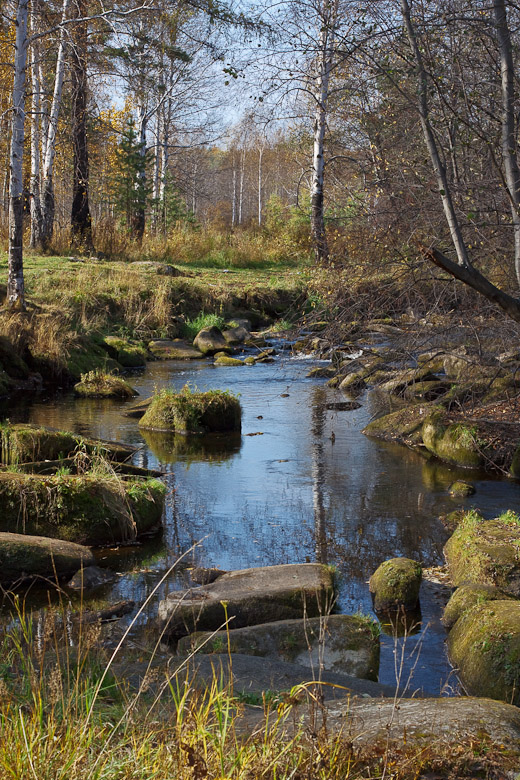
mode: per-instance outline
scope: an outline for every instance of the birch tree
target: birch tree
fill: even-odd
[[[28,44],[28,0],[17,0],[15,21],[16,31],[15,47],[10,161],[9,204],[9,240],[8,263],[7,302],[11,309],[26,310],[23,268],[23,154],[25,127],[25,105],[26,71]]]

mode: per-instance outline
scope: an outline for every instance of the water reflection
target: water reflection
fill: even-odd
[[[202,436],[188,435],[146,430],[142,430],[141,434],[150,451],[162,463],[170,463],[181,462],[189,464],[195,461],[216,462],[227,460],[240,452],[242,441],[241,434],[230,434],[226,435],[214,434]]]

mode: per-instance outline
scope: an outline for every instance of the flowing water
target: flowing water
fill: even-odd
[[[171,564],[190,549],[143,614],[142,621],[151,619],[164,592],[186,586],[190,566],[197,565],[234,569],[283,563],[320,562],[334,565],[338,569],[340,611],[373,614],[367,579],[384,559],[397,556],[413,557],[428,566],[442,563],[442,548],[448,535],[438,517],[460,506],[476,506],[487,517],[520,504],[520,483],[469,474],[477,489],[470,499],[454,502],[446,491],[453,480],[469,475],[405,448],[367,438],[359,431],[382,411],[381,400],[374,392],[365,396],[356,410],[328,408],[346,397],[327,387],[324,380],[305,377],[315,363],[277,345],[280,349],[274,363],[243,367],[215,367],[207,361],[150,363],[145,372],[129,379],[144,399],[165,386],[179,389],[187,382],[201,390],[220,388],[239,394],[243,412],[241,437],[206,437],[202,439],[164,436],[139,431],[138,421],[122,415],[131,402],[77,399],[69,395],[35,402],[8,410],[12,422],[28,421],[89,436],[127,442],[138,446],[134,464],[163,470],[169,490],[162,536],[133,546],[98,550],[99,562],[121,573],[116,583],[101,591],[109,602],[130,598],[141,605]],[[383,633],[380,682],[391,683],[396,679],[395,667],[405,658],[401,680],[405,680],[413,668],[411,687],[433,695],[452,692],[456,684],[446,656],[440,616],[444,599],[441,590],[425,581],[421,591],[421,614],[415,627],[403,641]]]

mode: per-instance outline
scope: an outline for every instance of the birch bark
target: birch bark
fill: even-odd
[[[317,263],[327,262],[329,257],[324,218],[324,180],[325,162],[324,147],[327,119],[330,79],[334,53],[334,42],[337,11],[336,0],[324,0],[324,5],[319,16],[320,25],[317,62],[317,76],[314,94],[315,104],[315,111],[313,133],[313,151],[311,189],[311,232],[314,248],[315,259]]]
[[[31,113],[31,165],[30,188],[30,204],[31,224],[30,247],[34,248],[41,245],[42,218],[40,191],[40,152],[41,136],[40,132],[41,116],[40,56],[39,38],[35,37],[31,45],[31,76],[32,90]],[[31,32],[33,36],[37,33],[37,16],[39,4],[38,0],[33,0],[30,11],[30,20]]]
[[[16,13],[16,26],[12,122],[12,133],[10,151],[9,219],[8,281],[7,286],[7,303],[11,309],[26,310],[23,269],[23,157],[24,137],[26,70],[28,42],[27,32],[28,10],[28,0],[19,0]]]
[[[55,76],[54,89],[48,125],[48,131],[45,146],[45,155],[43,167],[42,202],[42,245],[47,246],[52,236],[54,221],[55,206],[53,180],[57,126],[61,102],[65,63],[65,56],[67,41],[67,30],[63,24],[60,30],[60,34]],[[66,20],[67,13],[70,0],[63,0],[62,9],[62,23]]]

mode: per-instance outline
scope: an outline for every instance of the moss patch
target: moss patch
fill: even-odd
[[[492,520],[484,520],[476,511],[470,511],[464,514],[461,521],[446,544],[444,550],[452,581],[457,586],[467,583],[475,583],[495,586],[516,597],[520,596],[520,520],[514,512],[507,512]]]
[[[186,385],[179,393],[168,390],[164,390],[154,397],[147,411],[138,424],[143,428],[153,430],[182,433],[236,432],[241,430],[241,408],[238,399],[228,392],[215,390],[204,392],[193,391]]]
[[[134,368],[146,366],[147,356],[147,351],[142,344],[115,336],[106,336],[102,342],[109,355],[125,368]]]
[[[110,460],[122,461],[128,459],[135,451],[134,447],[120,443],[89,439],[68,432],[58,431],[28,424],[3,424],[0,428],[1,456],[2,463],[9,465],[47,460],[55,460],[72,456],[76,453],[83,451],[89,454],[98,454]]]
[[[115,476],[96,476],[88,473],[82,476],[48,476],[3,472],[0,476],[0,527],[2,531],[46,536],[85,544],[96,545],[134,539],[138,535],[156,525],[161,517],[166,489],[162,483],[156,480],[123,480]]]
[[[445,608],[442,620],[445,627],[450,630],[461,616],[477,605],[483,604],[490,601],[503,600],[510,598],[500,590],[491,585],[479,584],[467,584],[460,587],[454,592]]]
[[[77,396],[87,398],[117,398],[126,399],[137,396],[139,393],[120,377],[110,375],[98,370],[95,370],[81,376],[81,381],[74,386],[74,391]]]
[[[215,359],[214,364],[217,366],[242,366],[245,364],[242,360],[228,356],[222,355]]]
[[[451,661],[458,669],[465,687],[470,694],[503,700],[518,706],[520,702],[520,602],[512,600],[501,601],[497,600],[474,607],[459,618],[448,637],[448,648]]]
[[[386,561],[380,565],[370,579],[369,586],[374,598],[374,610],[379,611],[399,610],[399,608],[412,609],[416,607],[419,596],[419,592],[422,576],[422,569],[419,563],[407,558],[395,558]]]

